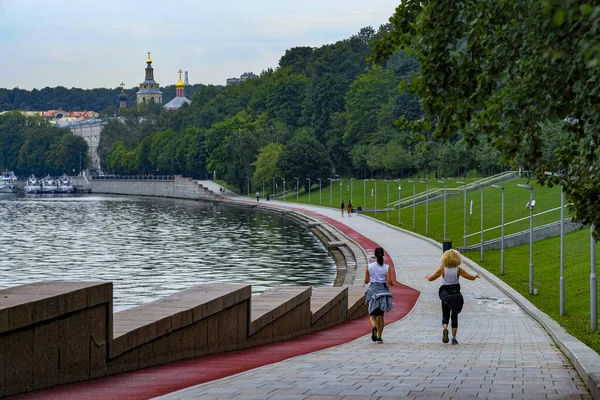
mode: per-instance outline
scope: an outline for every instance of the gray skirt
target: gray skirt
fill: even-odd
[[[384,312],[390,311],[393,307],[392,299],[393,297],[389,290],[387,283],[381,283],[371,282],[365,293],[366,299],[366,303],[368,306],[368,313],[371,314],[374,310],[379,309]]]

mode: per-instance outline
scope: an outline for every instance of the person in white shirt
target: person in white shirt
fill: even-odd
[[[378,246],[375,251],[376,262],[371,263],[366,270],[364,283],[369,285],[365,293],[372,330],[371,338],[374,342],[383,343],[382,336],[385,323],[384,320],[384,312],[390,311],[393,307],[392,299],[393,297],[389,290],[389,286],[394,286],[390,268],[388,264],[384,264],[384,249]]]

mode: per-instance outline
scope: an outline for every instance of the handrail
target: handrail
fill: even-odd
[[[558,210],[562,207],[557,207],[552,209],[541,212],[537,214],[534,214],[533,217],[534,217],[548,213],[554,211]],[[504,224],[504,226],[519,222],[526,220],[527,220],[531,217],[527,216]],[[494,227],[483,230],[484,233],[490,231],[500,228],[503,225],[499,225]],[[464,236],[463,237],[463,238],[467,238],[471,236],[480,235],[482,231],[480,231]],[[565,208],[566,207],[572,206],[572,203],[568,203],[570,204],[565,204]]]

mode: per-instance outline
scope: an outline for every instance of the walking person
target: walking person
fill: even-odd
[[[393,307],[392,299],[393,297],[389,290],[389,286],[394,286],[394,282],[392,279],[391,270],[388,264],[384,264],[384,249],[378,246],[375,250],[375,255],[376,261],[367,266],[364,280],[365,284],[369,284],[365,294],[366,298],[366,303],[368,306],[369,318],[372,328],[372,333],[371,337],[372,341],[379,343],[383,343],[382,336],[385,324],[384,319],[384,312],[389,312]]]
[[[344,216],[344,212],[345,206],[343,199],[341,202],[341,213],[342,217]]]
[[[257,190],[256,195],[256,196],[257,202],[258,202],[260,198],[260,194]]]
[[[442,311],[442,328],[443,326],[442,343],[449,343],[448,330],[448,324],[451,319],[452,337],[452,345],[458,344],[456,337],[458,325],[458,315],[463,308],[464,300],[460,290],[459,278],[463,277],[469,280],[474,280],[480,276],[478,273],[472,275],[463,268],[459,268],[462,261],[460,253],[455,250],[452,249],[445,251],[441,259],[441,266],[431,275],[425,275],[429,281],[433,281],[442,275],[442,284],[439,289],[439,296],[441,301]]]
[[[348,217],[351,217],[353,206],[351,200],[349,200],[347,206],[347,211]]]

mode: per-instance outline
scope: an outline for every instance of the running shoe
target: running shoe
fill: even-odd
[[[458,343],[457,339],[456,338],[452,338],[452,345],[457,345]]]
[[[443,330],[443,334],[442,341],[443,343],[447,343],[449,342],[448,329],[444,328]]]

